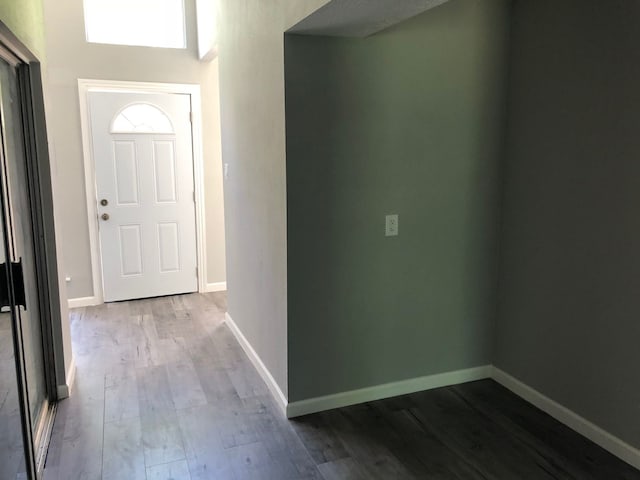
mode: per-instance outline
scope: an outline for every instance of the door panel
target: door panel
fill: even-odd
[[[27,68],[20,65],[20,79],[16,67],[0,59],[0,256],[3,305],[0,309],[0,425],[0,478],[15,479],[36,478],[36,471],[43,468],[49,429],[53,418],[54,384],[52,359],[44,353],[50,352],[51,338],[45,333],[47,325],[41,313],[41,305],[48,308],[48,287],[42,287],[46,277],[41,268],[45,255],[41,249],[36,253],[36,240],[41,243],[44,235],[36,233],[35,225],[42,227],[42,209],[34,207],[40,198],[38,170],[41,166],[34,155],[34,114]],[[25,144],[25,134],[30,140]]]
[[[116,191],[117,205],[139,205],[138,167],[135,146],[135,142],[114,142],[114,152]]]
[[[154,168],[156,191],[156,203],[176,203],[177,199],[176,192],[175,144],[174,141],[156,141],[153,145]]]
[[[18,82],[15,70],[4,62],[0,62],[0,108],[2,120],[2,133],[5,153],[4,180],[8,200],[5,204],[5,212],[9,237],[9,261],[22,262],[25,296],[25,306],[16,307],[16,315],[21,331],[31,428],[36,442],[41,440],[39,434],[49,408],[49,393],[47,389],[47,369],[44,362],[44,341],[39,300],[39,291],[37,278],[33,222],[27,165],[24,149],[22,115],[19,102]]]
[[[26,465],[23,439],[19,389],[16,367],[16,353],[14,347],[14,323],[12,319],[10,307],[4,307],[0,311],[0,433],[0,479],[14,479],[26,471]],[[4,228],[3,215],[0,214],[0,264],[6,264],[4,236]],[[6,277],[5,282],[10,283]]]
[[[137,276],[143,274],[142,247],[141,229],[140,225],[125,225],[120,227],[120,249],[122,265],[122,276]]]
[[[89,92],[90,124],[95,168],[104,295],[105,301],[112,301],[193,292],[197,290],[197,266],[193,162],[190,114],[192,101],[188,95],[174,94],[146,94],[99,92]]]
[[[160,260],[160,271],[164,273],[175,272],[179,271],[180,267],[179,248],[179,244],[178,223],[163,223],[158,225],[158,240]]]

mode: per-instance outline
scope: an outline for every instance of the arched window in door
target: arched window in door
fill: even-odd
[[[111,126],[111,133],[121,134],[134,133],[142,133],[171,134],[175,132],[173,126],[167,115],[158,108],[152,105],[144,103],[136,103],[126,107],[119,112],[114,119]]]

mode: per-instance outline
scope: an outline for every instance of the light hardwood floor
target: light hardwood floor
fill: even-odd
[[[104,305],[72,311],[72,333],[78,372],[72,397],[60,403],[45,471],[45,480],[113,479],[118,480],[187,479],[258,480],[321,479],[327,480],[454,479],[513,480],[523,479],[640,480],[640,473],[489,380],[326,412],[290,421],[284,418],[270,397],[268,390],[224,323],[225,294],[194,294]]]

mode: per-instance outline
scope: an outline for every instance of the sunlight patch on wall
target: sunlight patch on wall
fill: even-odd
[[[217,0],[196,0],[198,37],[198,49],[200,59],[206,61],[213,59],[217,54]]]

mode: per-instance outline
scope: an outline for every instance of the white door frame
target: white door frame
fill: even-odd
[[[79,79],[78,84],[83,145],[85,183],[93,283],[93,297],[83,298],[81,303],[72,306],[98,305],[104,303],[102,271],[98,225],[97,194],[95,172],[95,164],[93,156],[93,142],[90,128],[88,92],[117,93],[155,93],[186,94],[191,96],[192,120],[191,124],[193,151],[195,199],[198,292],[207,292],[206,264],[206,241],[204,175],[202,137],[202,119],[200,86],[193,84],[177,84]]]

